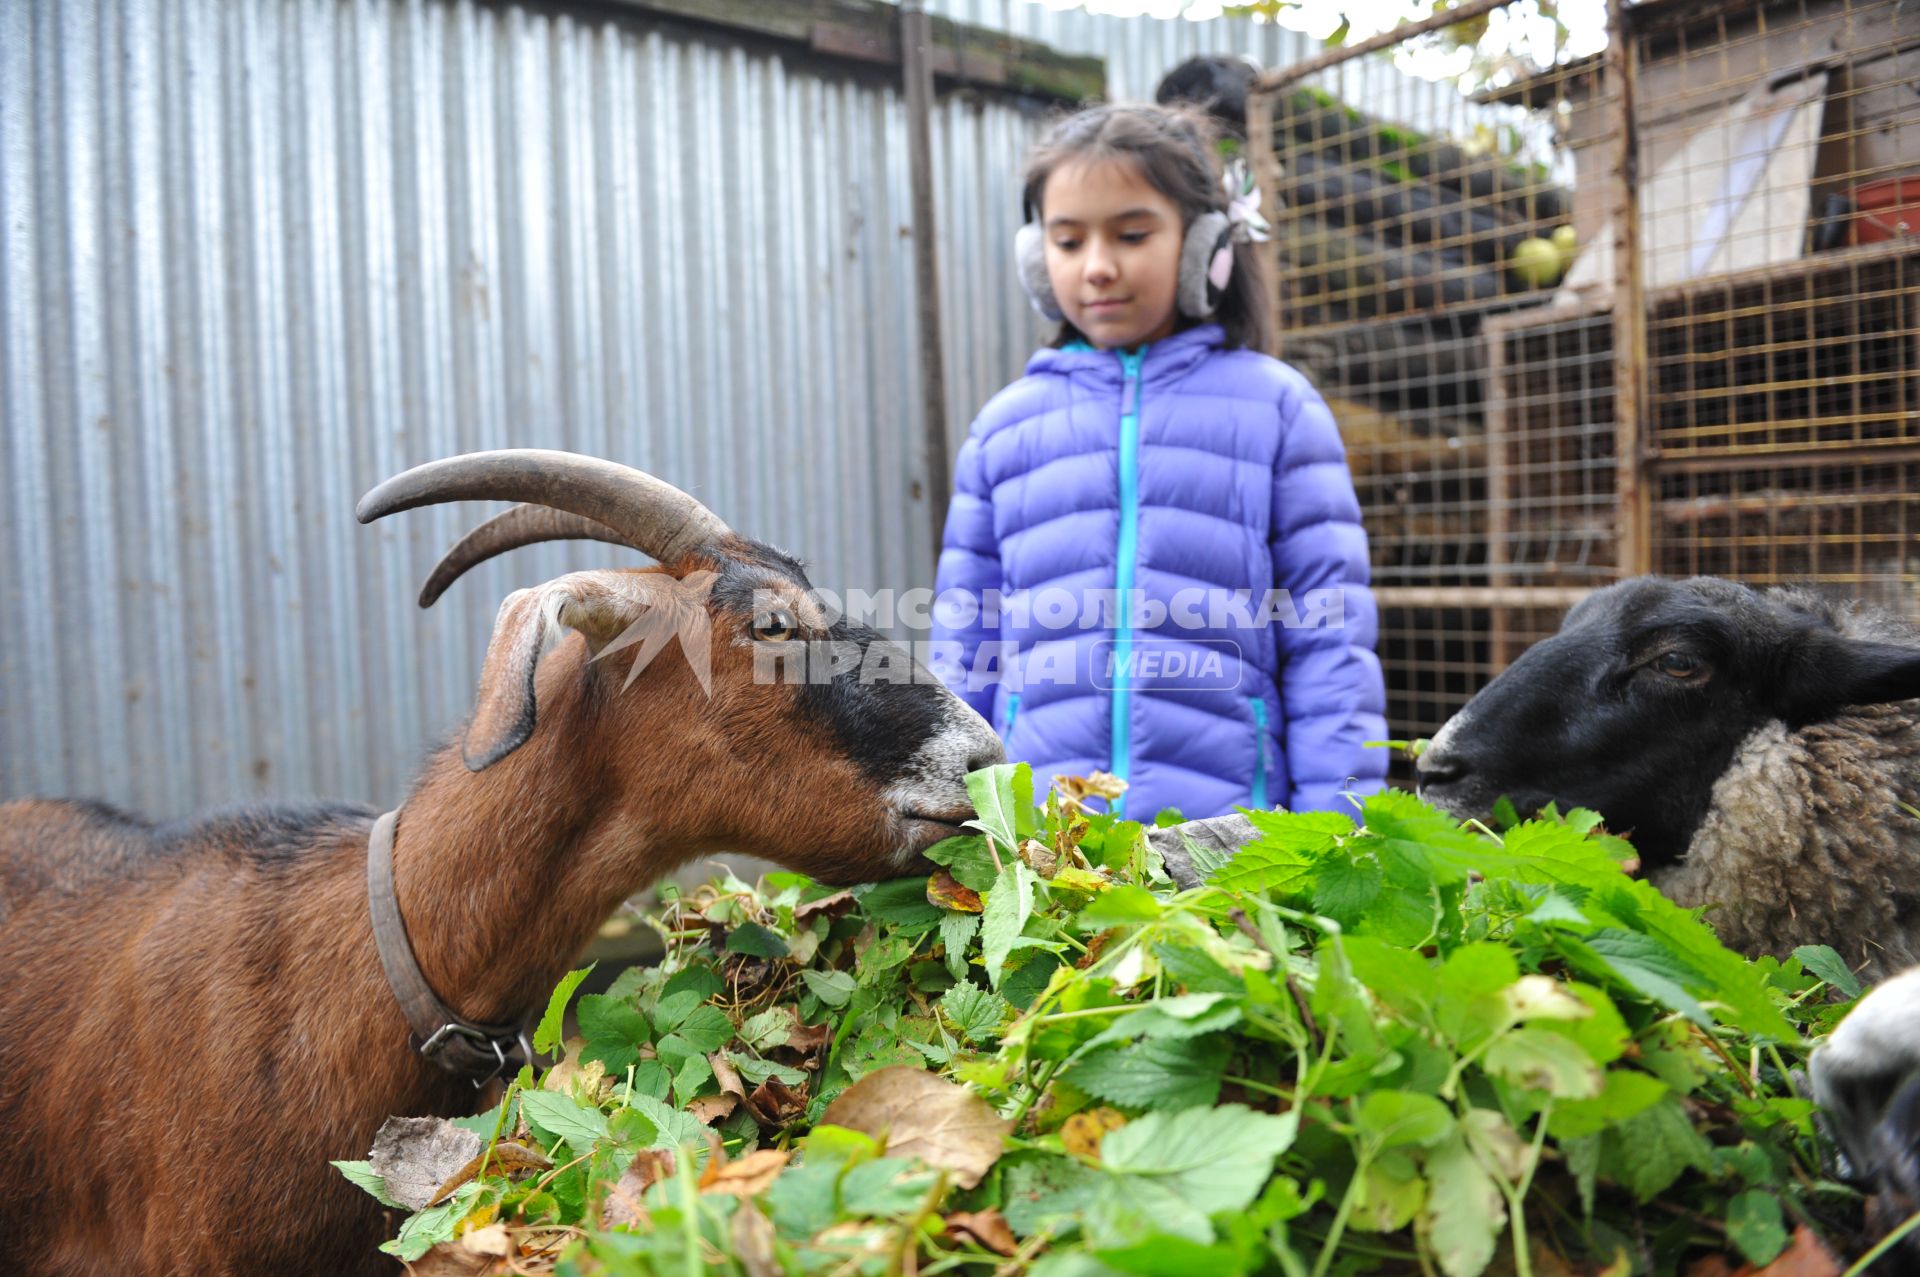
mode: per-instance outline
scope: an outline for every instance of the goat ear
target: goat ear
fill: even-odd
[[[1920,648],[1819,634],[1804,642],[1791,661],[1780,689],[1782,717],[1794,726],[1819,720],[1848,707],[1920,698]]]
[[[463,760],[470,771],[479,772],[517,749],[533,732],[537,715],[535,681],[539,658],[568,630],[581,631],[596,654],[632,622],[647,602],[647,592],[631,572],[576,572],[535,588],[516,591],[502,603],[483,666],[475,710],[463,740]]]

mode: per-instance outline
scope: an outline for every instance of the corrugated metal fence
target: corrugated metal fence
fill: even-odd
[[[903,105],[889,82],[626,17],[428,0],[130,0],[60,3],[0,3],[0,795],[89,793],[160,816],[247,795],[312,793],[392,802],[432,741],[464,716],[497,601],[511,588],[606,559],[606,549],[539,547],[478,571],[427,614],[410,602],[427,569],[474,513],[441,508],[361,529],[350,514],[360,491],[407,464],[471,448],[568,447],[646,467],[695,493],[740,529],[808,555],[818,583],[840,589],[929,584],[932,558],[923,485]],[[1008,276],[1018,155],[1036,123],[1033,106],[971,92],[943,100],[935,123],[952,420],[959,424],[1016,371],[1040,332]],[[1234,23],[1142,23],[1050,12],[1019,0],[953,0],[938,11],[1111,59],[1115,92],[1135,96],[1186,53],[1236,42],[1273,62],[1298,52],[1296,35]]]

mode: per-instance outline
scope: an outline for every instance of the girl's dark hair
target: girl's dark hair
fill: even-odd
[[[1023,205],[1029,217],[1039,217],[1045,186],[1055,171],[1071,162],[1114,160],[1131,164],[1143,179],[1173,202],[1180,211],[1183,230],[1205,211],[1224,211],[1227,205],[1215,148],[1215,131],[1207,115],[1179,105],[1102,105],[1079,111],[1053,122],[1029,154],[1024,176]],[[1254,242],[1238,242],[1234,247],[1234,271],[1218,307],[1208,321],[1222,325],[1228,346],[1269,350],[1272,324],[1263,265]],[[1070,322],[1063,320],[1053,345],[1086,339]],[[1182,327],[1197,322],[1179,315]]]

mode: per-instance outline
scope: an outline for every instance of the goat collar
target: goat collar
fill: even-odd
[[[436,996],[417,963],[407,935],[394,887],[393,844],[399,811],[395,810],[378,817],[368,841],[368,897],[375,941],[385,975],[411,1029],[411,1042],[424,1057],[446,1072],[470,1079],[476,1087],[531,1060],[532,1053],[522,1024],[491,1025],[475,1023],[458,1015]]]

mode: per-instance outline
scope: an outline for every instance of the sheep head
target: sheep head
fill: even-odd
[[[919,865],[919,854],[973,816],[964,775],[1004,758],[999,742],[982,718],[879,632],[823,611],[800,564],[771,547],[738,536],[691,498],[640,472],[569,454],[517,451],[466,455],[419,467],[376,488],[360,503],[362,521],[429,502],[484,497],[531,498],[462,541],[436,571],[421,602],[428,604],[468,567],[517,545],[575,535],[627,545],[662,559],[660,567],[576,572],[508,596],[499,611],[461,753],[470,772],[498,771],[504,784],[534,780],[527,773],[565,757],[571,801],[608,805],[647,830],[647,844],[673,861],[726,848],[762,854],[829,882],[893,877]],[[530,759],[523,747],[543,729],[566,736]]]
[[[1764,592],[1717,578],[1668,579],[1633,579],[1596,592],[1571,610],[1558,634],[1529,648],[1442,727],[1418,762],[1419,791],[1430,801],[1462,817],[1484,817],[1502,794],[1525,816],[1551,803],[1592,808],[1632,841],[1650,869],[1682,858],[1711,803],[1713,788],[1744,740],[1763,725],[1780,721],[1790,730],[1832,718],[1847,708],[1920,697],[1920,650],[1893,623],[1845,613],[1809,594],[1785,590]]]

